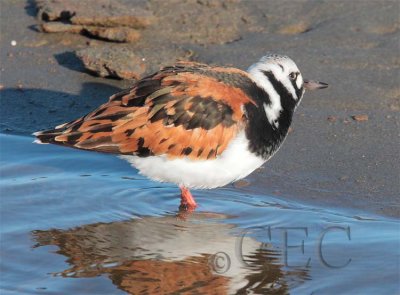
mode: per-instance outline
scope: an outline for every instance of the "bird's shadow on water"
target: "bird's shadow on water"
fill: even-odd
[[[103,83],[90,82],[83,83],[79,94],[74,94],[58,91],[42,89],[28,88],[5,88],[0,91],[1,108],[0,109],[0,132],[18,134],[29,134],[35,131],[39,130],[52,128],[56,125],[72,120],[87,113],[108,100],[111,95],[121,90],[121,88]]]

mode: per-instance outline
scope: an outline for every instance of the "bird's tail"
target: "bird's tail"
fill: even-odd
[[[54,129],[47,130],[34,132],[33,134],[36,138],[33,143],[44,144],[56,144],[61,145],[72,146],[72,140],[75,134],[81,132],[73,132],[74,126],[77,126],[82,119],[82,118],[76,120],[56,126]]]

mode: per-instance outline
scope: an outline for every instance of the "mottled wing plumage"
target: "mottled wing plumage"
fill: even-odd
[[[169,158],[188,157],[194,159],[211,159],[222,153],[231,141],[244,126],[246,122],[243,105],[253,102],[240,88],[241,83],[252,83],[245,72],[233,68],[213,67],[196,63],[180,63],[175,66],[166,68],[137,82],[132,88],[116,94],[111,97],[109,101],[87,115],[79,119],[56,127],[56,129],[37,133],[36,137],[43,142],[64,145],[82,149],[129,155],[145,156],[166,154]]]

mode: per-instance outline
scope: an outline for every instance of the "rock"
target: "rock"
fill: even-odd
[[[63,1],[57,0],[36,0],[35,3],[38,10],[38,18],[45,21],[66,21],[77,25],[100,26],[111,27],[124,26],[139,29],[146,27],[153,22],[153,17],[151,12],[144,9],[146,1],[135,1],[134,5],[126,5],[123,1],[109,0],[84,0],[86,1],[74,0]]]
[[[368,121],[369,117],[368,119],[368,115],[364,114],[358,114],[360,115],[355,115],[351,116],[352,119],[356,121]]]
[[[38,17],[47,22],[42,24],[42,31],[47,32],[63,32],[78,33],[98,39],[119,42],[130,42],[130,44],[120,44],[121,48],[99,41],[95,47],[93,41],[88,42],[89,47],[75,53],[83,63],[86,69],[100,76],[127,79],[135,79],[158,70],[163,66],[170,65],[179,60],[195,60],[194,51],[180,46],[188,47],[211,44],[224,44],[240,39],[242,30],[250,26],[254,21],[252,17],[248,16],[246,5],[238,0],[219,0],[185,1],[173,0],[169,1],[159,0],[146,1],[142,0],[91,0],[85,1],[71,0],[67,1],[57,0],[34,0],[39,10]],[[135,28],[142,28],[148,26],[146,30],[139,33]],[[146,10],[146,3],[151,11]]]
[[[82,34],[105,40],[117,42],[132,42],[136,41],[140,38],[140,34],[136,29],[145,27],[150,24],[153,17],[151,13],[136,5],[132,6],[125,5],[120,1],[114,1],[104,0],[96,1],[92,0],[86,1],[80,1],[72,0],[68,1],[46,0],[37,0],[36,4],[38,8],[38,17],[46,21],[52,21],[41,24],[41,28],[43,32],[52,33],[58,33],[65,32]]]
[[[106,27],[92,27],[90,26],[88,27],[84,26],[83,33],[94,37],[111,41],[120,42],[132,42],[136,41],[140,38],[140,34],[138,30],[126,27],[104,28]]]
[[[112,44],[101,42],[96,42],[90,41],[90,47],[74,52],[83,63],[86,69],[103,77],[110,77],[124,79],[138,79],[144,75],[153,73],[162,67],[173,64],[178,60],[191,60],[194,56],[193,51],[181,48],[172,44],[164,44],[162,39],[159,41],[155,40],[153,44],[154,48],[162,48],[162,54],[157,50],[149,50],[145,47],[137,46],[137,44]]]
[[[84,64],[86,69],[93,72],[102,77],[111,77],[125,79],[139,79],[146,69],[146,66],[143,62],[142,57],[139,56],[127,47],[114,45],[115,46],[95,46],[77,51],[76,54]]]
[[[41,26],[42,31],[48,33],[63,33],[61,32],[77,33],[93,37],[110,41],[119,42],[130,42],[137,41],[140,37],[140,33],[135,29],[130,28],[126,27],[113,27],[109,28],[105,27],[85,26],[80,25],[66,24],[58,22],[50,22],[48,23],[43,23]]]
[[[97,26],[114,27],[121,26],[125,26],[137,29],[142,29],[148,26],[151,22],[151,18],[144,16],[140,15],[130,15],[108,16],[89,16],[81,17],[75,16],[71,18],[71,22],[74,24]]]
[[[64,32],[77,33],[81,33],[83,29],[83,27],[84,26],[67,24],[59,22],[51,22],[47,23],[44,23],[40,26],[42,31],[48,33],[60,33]]]

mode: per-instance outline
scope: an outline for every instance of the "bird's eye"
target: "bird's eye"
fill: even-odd
[[[293,72],[289,74],[289,78],[292,80],[295,80],[297,76],[297,73]]]

